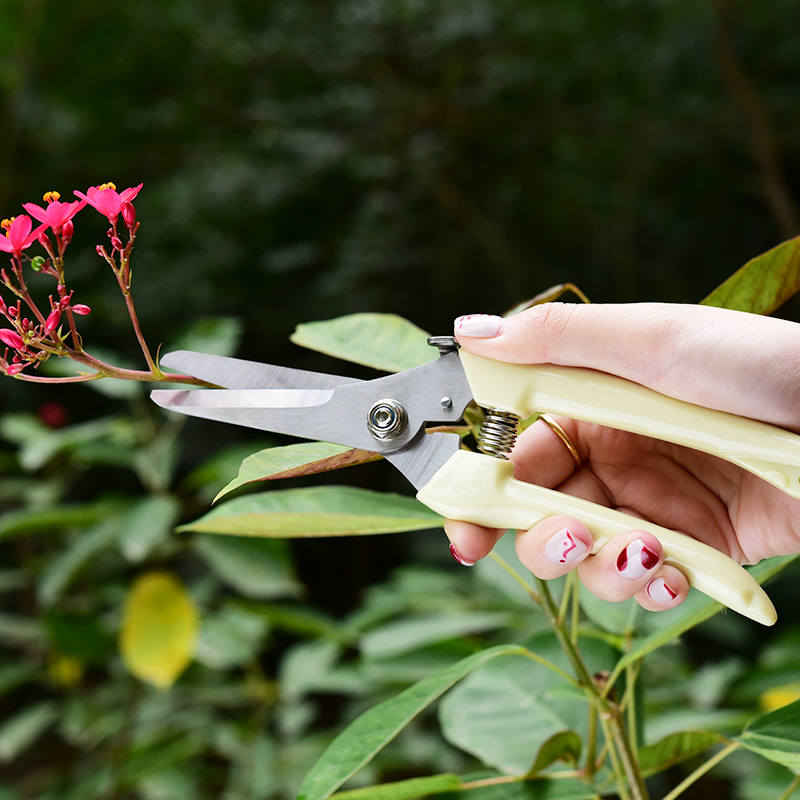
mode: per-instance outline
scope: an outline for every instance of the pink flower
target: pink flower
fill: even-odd
[[[9,329],[0,329],[0,340],[7,346],[17,350],[24,349],[25,344],[21,336],[16,331]]]
[[[58,201],[60,196],[57,192],[48,192],[43,199],[48,203],[44,208],[33,203],[26,203],[22,205],[34,218],[52,228],[54,232],[59,233],[64,224],[71,220],[74,215],[86,205],[86,200],[67,203]]]
[[[32,222],[30,217],[26,215],[20,215],[10,220],[3,220],[2,227],[7,231],[6,235],[0,233],[0,250],[11,253],[16,257],[19,258],[23,250],[30,246],[48,225],[44,224],[32,231]]]
[[[75,191],[76,196],[83,199],[108,218],[111,223],[115,224],[124,204],[132,201],[141,189],[143,184],[123,190],[121,193],[117,193],[116,188],[111,182],[97,187],[90,187],[85,194]]]

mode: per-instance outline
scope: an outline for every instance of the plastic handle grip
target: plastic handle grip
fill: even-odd
[[[477,404],[512,412],[524,419],[537,412],[547,412],[647,436],[685,446],[719,457],[739,466],[793,496],[800,498],[800,436],[767,424],[670,398],[632,382],[610,375],[582,368],[507,364],[461,352],[460,359]]]
[[[771,601],[752,576],[743,568],[717,550],[689,537],[613,510],[545,488],[521,482],[513,478],[513,463],[468,451],[457,451],[420,491],[417,496],[420,501],[443,516],[475,523],[489,527],[527,530],[548,516],[565,514],[576,517],[585,523],[595,538],[595,553],[615,535],[633,528],[651,532],[662,542],[666,562],[678,567],[686,576],[692,586],[735,611],[764,625],[773,625],[777,616]]]

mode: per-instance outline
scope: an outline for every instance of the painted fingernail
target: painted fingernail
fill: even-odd
[[[459,563],[464,566],[468,566],[469,567],[474,566],[476,562],[467,560],[461,556],[455,547],[455,545],[451,543],[450,546],[450,552],[453,558]]]
[[[455,333],[470,337],[479,338],[491,338],[496,336],[501,332],[503,321],[501,317],[493,315],[479,314],[461,316],[456,319],[454,325]]]
[[[619,555],[617,561],[617,569],[621,576],[633,580],[643,577],[658,564],[658,556],[652,551],[647,548],[642,540],[638,539],[630,543]]]
[[[656,602],[661,603],[668,603],[675,599],[677,593],[669,587],[664,578],[659,577],[650,582],[646,588],[646,592],[649,597]]]
[[[579,559],[587,552],[588,548],[580,539],[576,539],[567,529],[562,529],[551,537],[547,542],[544,549],[545,556],[550,563],[555,563],[567,565],[575,562]]]

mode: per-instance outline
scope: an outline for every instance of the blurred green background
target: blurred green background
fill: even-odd
[[[499,313],[555,284],[573,281],[594,301],[698,302],[741,264],[800,230],[800,3],[676,0],[127,0],[123,2],[0,0],[0,217],[11,217],[52,189],[68,200],[73,190],[112,181],[120,188],[145,183],[136,203],[140,228],[134,255],[134,297],[150,345],[173,342],[201,318],[228,317],[242,327],[237,356],[331,371],[338,366],[287,341],[296,324],[361,311],[394,312],[433,333],[448,333],[455,315],[474,312]],[[347,653],[355,634],[291,622],[265,607],[249,617],[230,611],[231,575],[214,583],[207,568],[220,554],[164,538],[135,558],[91,527],[106,518],[108,493],[127,510],[172,491],[170,504],[154,512],[158,530],[201,513],[211,499],[207,486],[228,481],[253,438],[222,426],[191,427],[180,449],[119,420],[141,413],[141,398],[106,398],[82,386],[52,389],[5,381],[0,389],[4,417],[0,589],[6,596],[0,631],[9,649],[0,652],[0,713],[18,727],[0,727],[1,797],[285,797],[320,750],[325,730],[366,705],[354,679],[297,689],[288,701],[273,678],[281,661],[303,637],[327,634]],[[202,607],[226,615],[216,632],[238,626],[244,656],[194,664],[176,706],[164,710],[115,663],[111,643],[123,592],[134,574],[150,566],[179,571]],[[447,577],[429,610],[482,597],[451,586],[447,552],[414,538],[296,545],[274,557],[294,560],[310,598],[338,617],[364,602],[363,589],[410,555],[423,555]],[[94,251],[106,228],[100,215],[82,211],[68,256],[69,283],[94,312],[81,323],[88,349],[103,346],[138,364],[137,349],[112,276]],[[114,423],[52,443],[49,457],[25,458],[51,434],[34,426],[35,411],[53,400],[76,425],[103,416]],[[85,720],[123,706],[150,721],[144,733],[123,722],[99,733]],[[421,770],[462,765],[452,752],[409,746],[403,755]],[[383,590],[401,614],[429,582],[409,578]],[[406,491],[391,471],[373,464],[347,481]],[[723,637],[739,659],[757,635],[729,617]],[[56,519],[11,526],[8,518],[54,508]],[[78,663],[77,683],[50,669],[65,654]],[[420,676],[409,672],[371,684],[377,695]],[[96,514],[66,521],[63,504],[76,504]],[[221,732],[212,746],[197,734],[205,725]],[[376,600],[368,626],[390,612]],[[163,475],[141,465],[148,457],[162,464]],[[319,653],[320,675],[337,659]],[[192,480],[190,470],[222,453]],[[253,779],[259,757],[272,766]],[[796,302],[779,312],[800,319]],[[214,690],[236,698],[231,710]],[[743,673],[727,668],[730,683]]]

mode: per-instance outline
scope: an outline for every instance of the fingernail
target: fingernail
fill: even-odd
[[[659,577],[650,582],[646,588],[646,592],[649,597],[656,602],[661,603],[671,602],[678,594],[668,586],[664,578]]]
[[[633,580],[643,577],[658,564],[658,556],[652,551],[647,548],[642,540],[638,539],[629,544],[619,555],[617,561],[617,568],[621,576]]]
[[[491,338],[496,336],[501,332],[503,320],[500,316],[481,314],[475,314],[462,316],[456,319],[454,325],[455,333],[470,337],[479,338]]]
[[[567,564],[571,564],[578,560],[587,552],[588,548],[581,540],[577,539],[566,529],[562,529],[551,537],[547,542],[544,549],[545,555],[548,561],[552,563]]]
[[[455,547],[455,545],[451,543],[450,546],[450,552],[453,558],[459,563],[464,566],[470,567],[475,565],[476,562],[467,560],[461,556]]]

